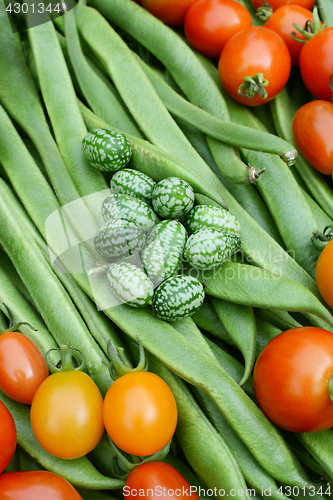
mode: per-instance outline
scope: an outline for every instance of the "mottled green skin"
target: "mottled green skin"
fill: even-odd
[[[156,286],[166,279],[176,274],[181,266],[183,253],[187,238],[187,234],[186,230],[182,224],[175,220],[165,220],[156,225],[149,234],[147,238],[146,245],[142,253],[142,261],[145,271]]]
[[[96,252],[107,261],[126,258],[137,253],[143,249],[146,239],[146,235],[140,226],[137,225],[124,219],[117,219],[107,222],[102,226],[101,226],[95,236],[94,241]]]
[[[118,262],[110,265],[107,272],[107,277],[109,281],[112,292],[120,301],[132,307],[143,307],[152,303],[154,288],[153,284],[141,268],[127,262]]]
[[[122,218],[134,223],[137,225],[151,228],[157,224],[160,220],[150,205],[136,198],[123,194],[112,194],[103,201],[101,211],[103,219],[106,221]]]
[[[194,202],[194,192],[192,187],[185,181],[177,177],[168,177],[157,183],[153,191],[152,200],[152,205],[155,212],[163,218],[172,219],[178,218],[188,213],[192,209]]]
[[[125,194],[132,197],[137,198],[150,205],[151,203],[153,190],[157,184],[150,176],[133,169],[125,168],[116,172],[115,172],[111,179],[110,186],[114,194]]]
[[[241,236],[241,231],[240,224],[236,216],[223,208],[211,205],[198,205],[193,207],[186,217],[185,226],[189,234],[192,234],[197,231],[209,227],[213,227],[227,230]]]
[[[85,136],[82,142],[85,156],[92,166],[102,171],[109,171],[113,172],[121,169],[126,166],[130,159],[132,154],[132,148],[126,136],[119,132],[105,129],[94,129]]]
[[[241,241],[238,235],[228,232],[229,231],[213,228],[204,228],[191,235],[188,240],[185,247],[184,256],[191,266],[198,269],[211,269],[220,265],[241,248]]]
[[[155,291],[153,299],[153,309],[157,317],[166,321],[173,321],[190,316],[198,310],[202,304],[205,296],[204,289],[201,283],[195,277],[178,275],[169,278],[162,283]]]

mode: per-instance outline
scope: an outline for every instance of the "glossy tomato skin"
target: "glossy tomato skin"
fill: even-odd
[[[307,20],[313,21],[313,15],[311,11],[300,6],[289,4],[288,5],[284,5],[276,9],[272,15],[264,25],[266,27],[278,33],[284,41],[288,49],[291,56],[291,61],[292,65],[298,66],[300,53],[303,47],[303,43],[295,41],[290,34],[295,33],[296,38],[300,40],[305,40],[305,37],[298,32],[292,24],[295,23],[302,27],[304,27]]]
[[[312,166],[322,173],[328,175],[332,174],[333,168],[333,103],[322,100],[315,100],[307,103],[299,108],[294,116],[292,128],[295,141],[300,152]]]
[[[328,384],[333,372],[333,334],[325,329],[310,327],[300,327],[283,332],[268,342],[261,352],[254,367],[253,380],[254,392],[260,408],[273,423],[286,430],[299,433],[306,432],[313,432],[327,429],[333,426],[333,404],[329,395]]]
[[[105,429],[114,443],[122,450],[130,454],[141,456],[146,456],[157,452],[167,445],[174,433],[177,422],[177,406],[173,395],[167,384],[158,376],[150,372],[134,372],[122,376],[111,385],[104,399],[103,412]]]
[[[329,81],[330,77],[333,73],[333,52],[332,48],[333,44],[333,27],[327,27],[308,41],[303,46],[300,54],[299,65],[302,79],[306,87],[313,96],[320,100],[326,100],[331,102],[332,91],[330,88]]]
[[[248,106],[256,106],[264,104],[268,102],[276,96],[282,89],[286,83],[289,77],[291,68],[291,60],[289,52],[281,37],[270,29],[263,27],[254,26],[240,32],[235,35],[227,42],[222,51],[219,61],[218,69],[222,83],[226,90],[234,100]],[[266,100],[257,94],[250,98],[238,95],[238,91],[239,87],[243,82],[245,76],[252,77],[258,73],[262,73],[264,77],[269,81],[269,85],[265,89],[267,93]]]
[[[4,471],[9,464],[13,457],[15,452],[17,439],[16,428],[14,420],[11,414],[5,405],[0,401],[0,474]],[[1,486],[0,489],[1,492]]]
[[[30,416],[32,429],[37,440],[44,449],[56,457],[67,459],[77,458],[85,455],[97,445],[101,438],[104,430],[102,410],[103,406],[103,398],[95,383],[85,372],[73,371],[55,373],[49,376],[41,385],[37,391],[32,402]]]
[[[318,259],[315,270],[315,276],[318,288],[322,296],[329,306],[333,309],[333,243],[333,239],[325,247]]]
[[[62,477],[48,471],[23,471],[19,472],[10,472],[0,475],[0,500],[82,500],[81,496],[69,482]]]
[[[306,9],[312,9],[312,8],[314,4],[314,0],[269,0],[268,4],[269,3],[274,11],[278,8],[283,5],[298,5]],[[253,7],[257,10],[258,8],[263,6],[263,0],[251,0]]]
[[[211,57],[218,58],[226,42],[235,34],[244,29],[252,26],[252,19],[248,10],[242,5],[234,0],[197,0],[188,10],[185,17],[184,26],[185,34],[189,42],[193,48],[207,56]]]
[[[43,381],[48,377],[49,371],[44,358],[42,354],[37,347],[29,338],[22,334],[17,332],[6,332],[0,335],[0,389],[10,398],[20,403],[31,405],[34,394]]]
[[[168,464],[159,461],[148,462],[138,466],[128,476],[125,483],[124,492],[124,497],[129,500],[136,500],[140,498],[147,500],[158,500],[158,498],[164,498],[170,500],[181,500],[185,498],[190,498],[193,500],[199,500],[198,495],[193,491],[190,492],[190,485],[180,473],[175,468]],[[188,496],[182,493],[183,491],[188,492]]]
[[[170,26],[183,26],[184,20],[186,13],[189,8],[196,0],[140,0],[142,6],[153,15],[162,21],[166,24]]]

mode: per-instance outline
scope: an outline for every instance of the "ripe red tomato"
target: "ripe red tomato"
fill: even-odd
[[[59,475],[46,471],[24,471],[20,472],[10,472],[0,475],[0,500],[82,500],[81,496],[70,483]]]
[[[181,500],[189,497],[193,500],[199,500],[198,495],[191,489],[190,485],[180,473],[175,468],[168,464],[159,461],[148,462],[138,466],[129,474],[126,480],[124,490],[124,497],[130,500],[135,500],[139,497],[146,500],[156,500],[159,498],[171,500]]]
[[[332,91],[329,84],[330,77],[333,73],[333,27],[329,27],[324,29],[319,33],[305,43],[302,48],[300,55],[299,64],[301,76],[306,87],[312,95],[318,99],[331,101]]]
[[[307,39],[294,28],[293,23],[295,23],[304,28],[306,21],[310,20],[313,23],[313,15],[311,11],[300,6],[289,4],[288,5],[284,5],[276,9],[272,15],[264,25],[265,27],[270,29],[279,34],[286,44],[291,56],[291,61],[292,65],[299,65],[299,59],[300,53],[303,47],[303,43],[295,41],[290,34],[295,33],[296,39],[303,40]]]
[[[226,42],[235,34],[244,29],[252,26],[252,19],[248,10],[242,5],[234,0],[197,0],[188,10],[185,17],[184,26],[185,34],[192,47],[202,53],[210,57],[218,58]]]
[[[43,381],[48,377],[49,371],[44,358],[42,354],[33,342],[29,338],[22,334],[17,332],[6,332],[0,335],[0,389],[10,398],[18,402],[29,405],[31,404],[34,394]]]
[[[15,422],[11,414],[5,405],[0,401],[0,474],[4,471],[9,464],[14,455],[16,447],[16,443],[17,439]]]
[[[268,342],[261,352],[254,367],[253,382],[255,396],[260,407],[267,417],[276,425],[286,430],[296,432],[312,432],[327,429],[333,426],[333,403],[330,398],[328,385],[333,372],[333,333],[320,328],[310,327],[300,327],[283,332]]]
[[[289,52],[284,42],[280,36],[268,28],[255,26],[246,29],[236,34],[227,42],[222,51],[219,61],[218,69],[222,83],[228,93],[237,101],[243,104],[251,106],[256,106],[266,103],[275,97],[282,89],[286,83],[289,77],[291,68],[291,60]],[[265,89],[267,93],[267,98],[263,99],[258,93],[251,98],[238,95],[239,86],[243,83],[244,77],[252,77],[260,72],[269,83]]]
[[[182,26],[184,22],[185,15],[188,9],[196,0],[140,0],[142,6],[147,10],[153,15],[162,21],[166,24],[172,26]]]
[[[55,373],[49,376],[41,385],[36,392],[32,402],[30,416],[31,426],[35,436],[42,447],[51,454],[57,457],[67,459],[77,458],[85,455],[97,445],[101,438],[104,430],[102,408],[103,410],[103,398],[98,388],[92,379],[84,372],[72,370],[72,371]]]
[[[333,309],[333,268],[332,264],[333,260],[333,239],[326,246],[320,255],[315,268],[315,274],[317,285],[322,296],[329,306]]]
[[[274,11],[278,8],[283,5],[289,4],[298,5],[302,7],[311,10],[314,4],[314,0],[268,0],[268,2]],[[253,7],[257,10],[258,8],[263,6],[264,0],[251,0]]]
[[[296,144],[300,152],[314,168],[326,175],[332,174],[333,168],[333,103],[321,100],[315,100],[307,103],[299,108],[296,113],[293,120],[293,133]]]
[[[150,372],[133,372],[120,377],[111,385],[105,397],[103,409],[104,424],[107,432],[114,443],[122,450],[130,454],[141,456],[146,456],[157,452],[167,445],[174,433],[177,422],[177,409],[175,399],[168,385],[158,376]]]

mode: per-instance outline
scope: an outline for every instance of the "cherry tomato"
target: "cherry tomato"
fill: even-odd
[[[274,11],[281,6],[284,5],[290,4],[291,5],[297,5],[310,10],[313,6],[315,0],[268,0],[269,5],[272,7],[273,11]],[[263,0],[251,0],[251,2],[253,6],[256,10],[261,7],[263,6]]]
[[[0,335],[0,389],[10,398],[20,403],[30,405],[36,391],[41,384],[49,375],[49,371],[44,358],[42,354],[33,342],[29,338],[22,334],[17,332],[6,332]]]
[[[318,99],[323,100],[331,101],[332,91],[329,84],[330,77],[333,73],[333,27],[329,27],[324,29],[319,33],[305,43],[302,48],[300,55],[299,64],[301,76],[306,87],[312,95]]]
[[[185,34],[192,47],[202,53],[210,57],[218,58],[226,42],[235,34],[244,29],[252,26],[252,19],[248,10],[242,5],[234,0],[197,0],[188,10],[185,17],[184,26]]]
[[[325,329],[311,327],[300,327],[283,332],[268,342],[261,352],[254,367],[253,382],[255,396],[260,407],[267,417],[276,425],[286,430],[300,433],[324,430],[333,426],[333,403],[330,398],[328,385],[333,372],[333,334]]]
[[[168,464],[159,461],[148,462],[138,466],[129,474],[126,480],[124,490],[124,497],[130,500],[136,500],[140,498],[147,500],[158,500],[158,498],[173,500],[181,500],[189,497],[193,500],[199,500],[198,496],[195,492],[190,490],[190,485],[180,473],[175,468]]]
[[[4,471],[9,464],[13,457],[15,452],[17,439],[16,428],[14,420],[11,414],[5,405],[0,401],[0,474]]]
[[[305,40],[305,37],[298,32],[292,24],[295,23],[302,27],[304,27],[307,20],[313,21],[313,15],[311,11],[300,6],[290,4],[284,5],[276,9],[272,15],[264,25],[266,27],[278,33],[285,42],[291,56],[291,64],[298,66],[300,53],[303,47],[303,43],[295,41],[290,34],[295,33],[296,38],[300,40]]]
[[[111,385],[104,399],[103,413],[105,428],[113,442],[122,450],[132,455],[145,456],[155,453],[167,445],[174,433],[177,422],[177,409],[175,399],[168,385],[158,376],[150,372],[133,372],[120,377]]]
[[[101,438],[104,430],[102,410],[103,406],[103,398],[94,381],[84,372],[72,370],[52,374],[43,382],[37,391],[32,402],[30,416],[32,429],[37,440],[44,449],[54,456],[66,459],[78,458],[87,454],[97,445]]]
[[[222,83],[228,93],[237,101],[246,105],[255,106],[266,103],[275,97],[282,89],[286,83],[289,77],[291,68],[291,60],[289,52],[285,44],[280,36],[268,28],[255,26],[244,30],[236,34],[227,42],[222,51],[219,61],[218,69]],[[238,90],[243,81],[246,76],[252,77],[260,72],[269,83],[265,89],[267,93],[267,98],[263,99],[258,93],[251,98],[238,95]]]
[[[10,472],[0,475],[0,496],[1,500],[82,500],[81,496],[70,483],[59,475],[46,471],[23,471],[19,472]]]
[[[185,15],[188,9],[196,0],[140,0],[142,6],[147,10],[153,15],[162,21],[166,24],[172,26],[182,26],[184,22]]]
[[[333,103],[321,100],[315,101],[315,100],[307,103],[299,108],[296,113],[293,120],[293,133],[296,144],[300,152],[314,168],[323,173],[328,175],[332,174],[333,168]]]
[[[333,265],[332,267],[333,259],[333,240],[326,245],[324,249],[320,255],[315,268],[315,274],[317,285],[322,296],[328,305],[333,309]]]

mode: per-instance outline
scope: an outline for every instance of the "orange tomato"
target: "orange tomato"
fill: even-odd
[[[153,15],[162,21],[166,24],[172,26],[182,26],[184,22],[185,15],[188,9],[196,0],[140,0],[142,6],[147,10]]]
[[[318,288],[322,296],[328,305],[333,309],[333,239],[326,246],[320,255],[316,265],[315,272],[315,276]]]

